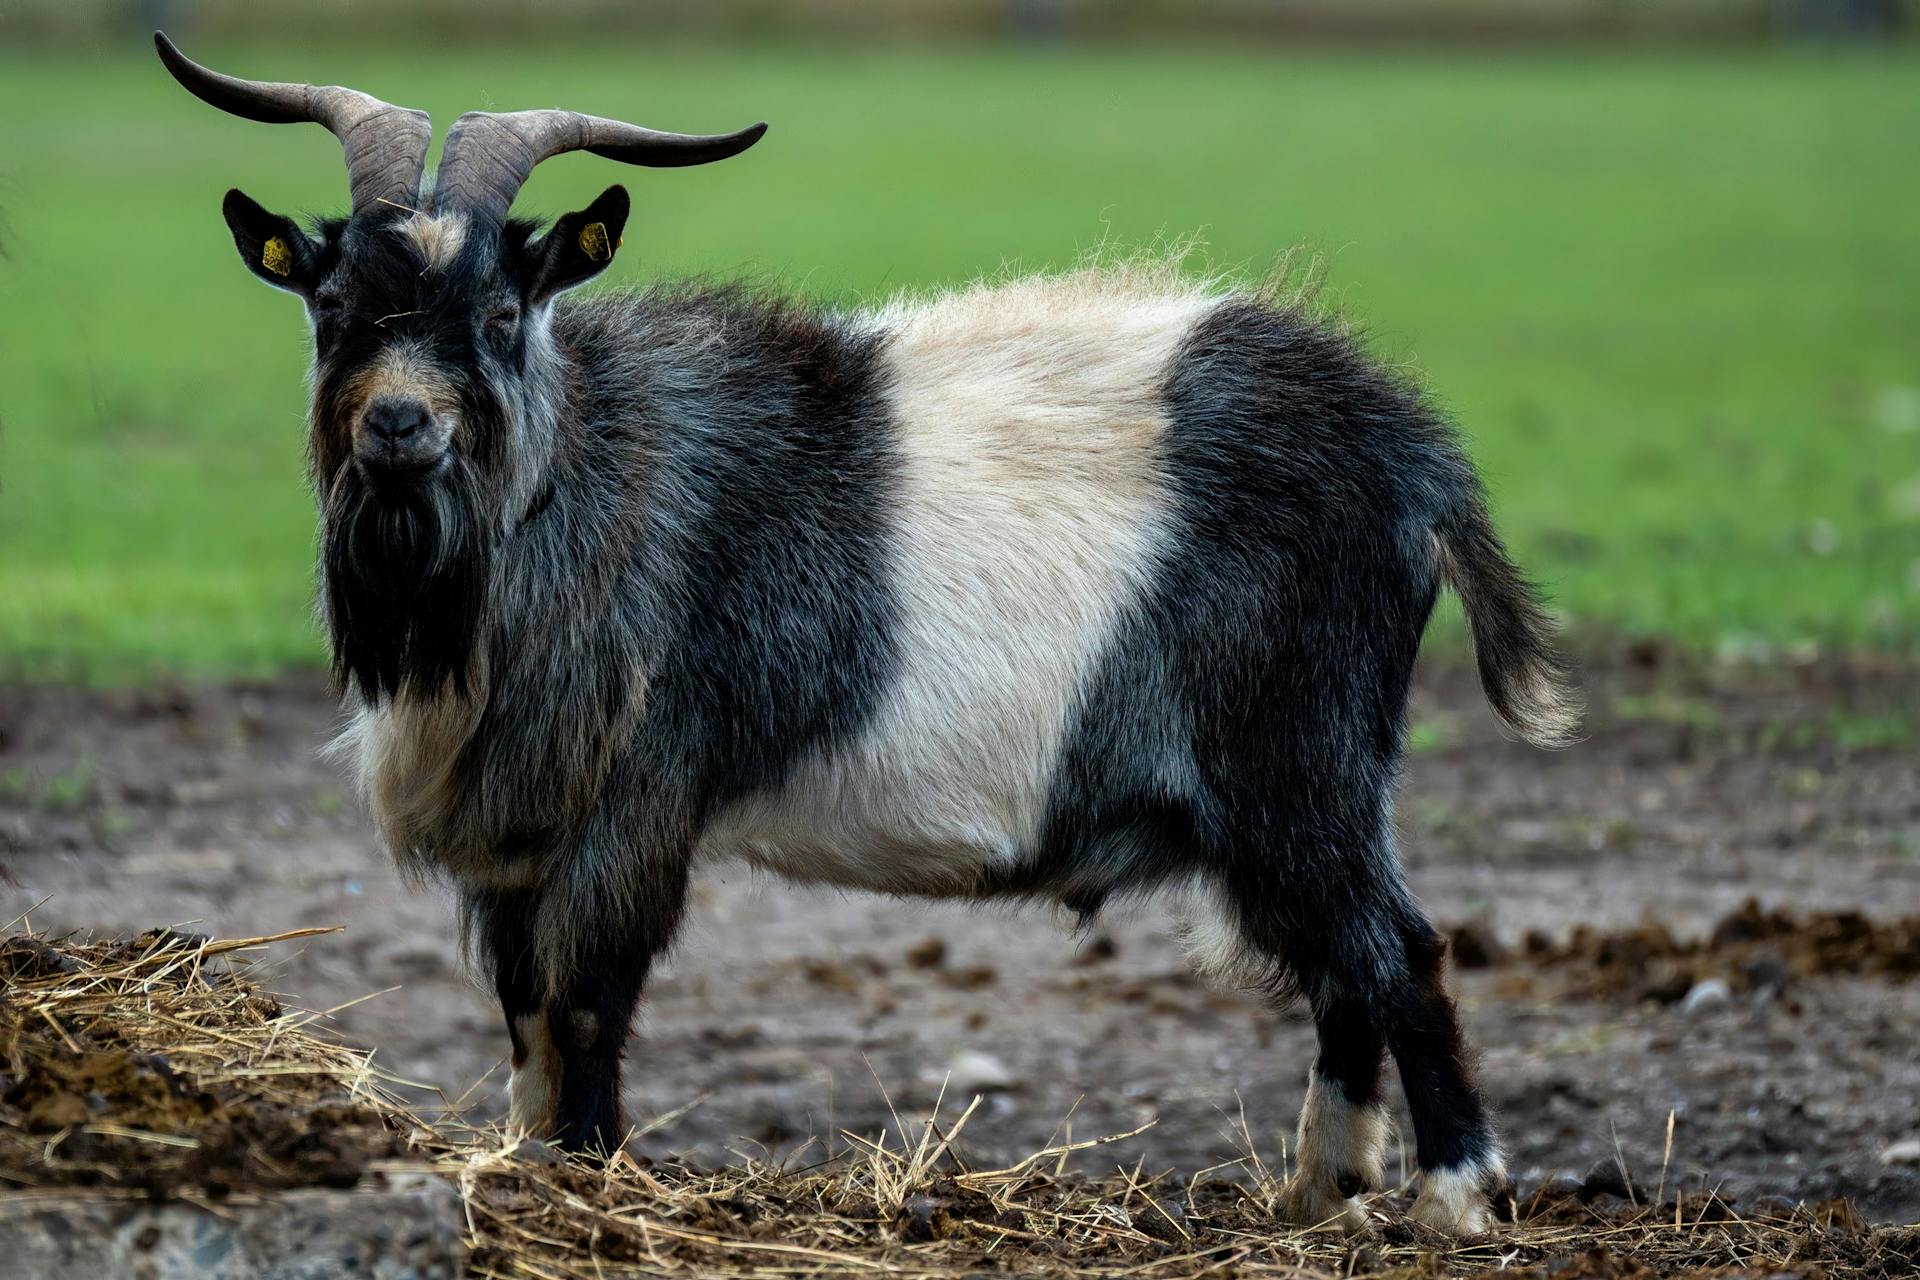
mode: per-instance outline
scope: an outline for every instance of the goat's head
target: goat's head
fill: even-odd
[[[733,156],[759,140],[765,125],[713,137],[673,134],[562,110],[466,114],[453,125],[431,191],[422,190],[431,127],[427,116],[346,88],[240,80],[195,64],[158,32],[155,44],[168,71],[195,96],[229,113],[265,123],[321,123],[340,138],[351,183],[352,214],[318,222],[312,234],[233,189],[222,209],[242,260],[260,279],[304,299],[314,340],[309,459],[324,512],[325,600],[338,663],[369,698],[463,678],[492,545],[539,500],[556,401],[547,324],[553,298],[603,271],[620,245],[630,199],[619,185],[545,229],[507,216],[515,196],[539,161],[576,149],[651,168],[701,164]]]

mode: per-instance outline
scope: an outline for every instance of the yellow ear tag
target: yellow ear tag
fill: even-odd
[[[290,274],[292,263],[292,254],[286,241],[280,237],[276,236],[267,240],[261,249],[261,265],[267,270],[279,276],[285,277]]]
[[[580,232],[578,241],[581,251],[591,260],[595,262],[609,261],[612,255],[612,250],[606,228],[603,223],[594,222],[585,225]]]

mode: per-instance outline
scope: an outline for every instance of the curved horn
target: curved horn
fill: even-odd
[[[461,209],[496,222],[503,221],[515,197],[538,162],[579,149],[626,163],[652,167],[690,166],[726,159],[751,147],[767,130],[764,121],[728,135],[690,135],[671,133],[565,110],[549,109],[506,113],[470,112],[459,117],[447,136],[433,199],[438,210]]]
[[[354,211],[385,201],[408,207],[416,206],[431,133],[430,119],[424,112],[394,106],[350,88],[244,80],[218,73],[185,57],[164,33],[156,31],[153,38],[161,61],[180,84],[209,105],[242,118],[274,124],[308,122],[325,125],[341,142],[348,171]]]

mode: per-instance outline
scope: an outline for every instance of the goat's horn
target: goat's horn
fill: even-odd
[[[431,133],[429,117],[423,112],[395,106],[345,87],[252,81],[218,73],[185,57],[164,33],[155,31],[154,42],[161,61],[179,83],[206,103],[236,116],[266,123],[319,123],[329,129],[342,143],[355,212],[384,201],[408,207],[416,206]]]
[[[564,153],[581,150],[626,163],[652,167],[692,166],[729,158],[751,147],[766,132],[765,122],[723,135],[689,135],[666,132],[565,110],[550,109],[505,113],[471,112],[460,117],[449,132],[435,186],[435,207],[442,210],[460,209],[500,222],[537,163]]]

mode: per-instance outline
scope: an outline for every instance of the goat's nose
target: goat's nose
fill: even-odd
[[[363,416],[363,427],[369,436],[383,442],[397,445],[422,432],[431,424],[431,413],[425,403],[414,398],[380,397],[368,406]]]

